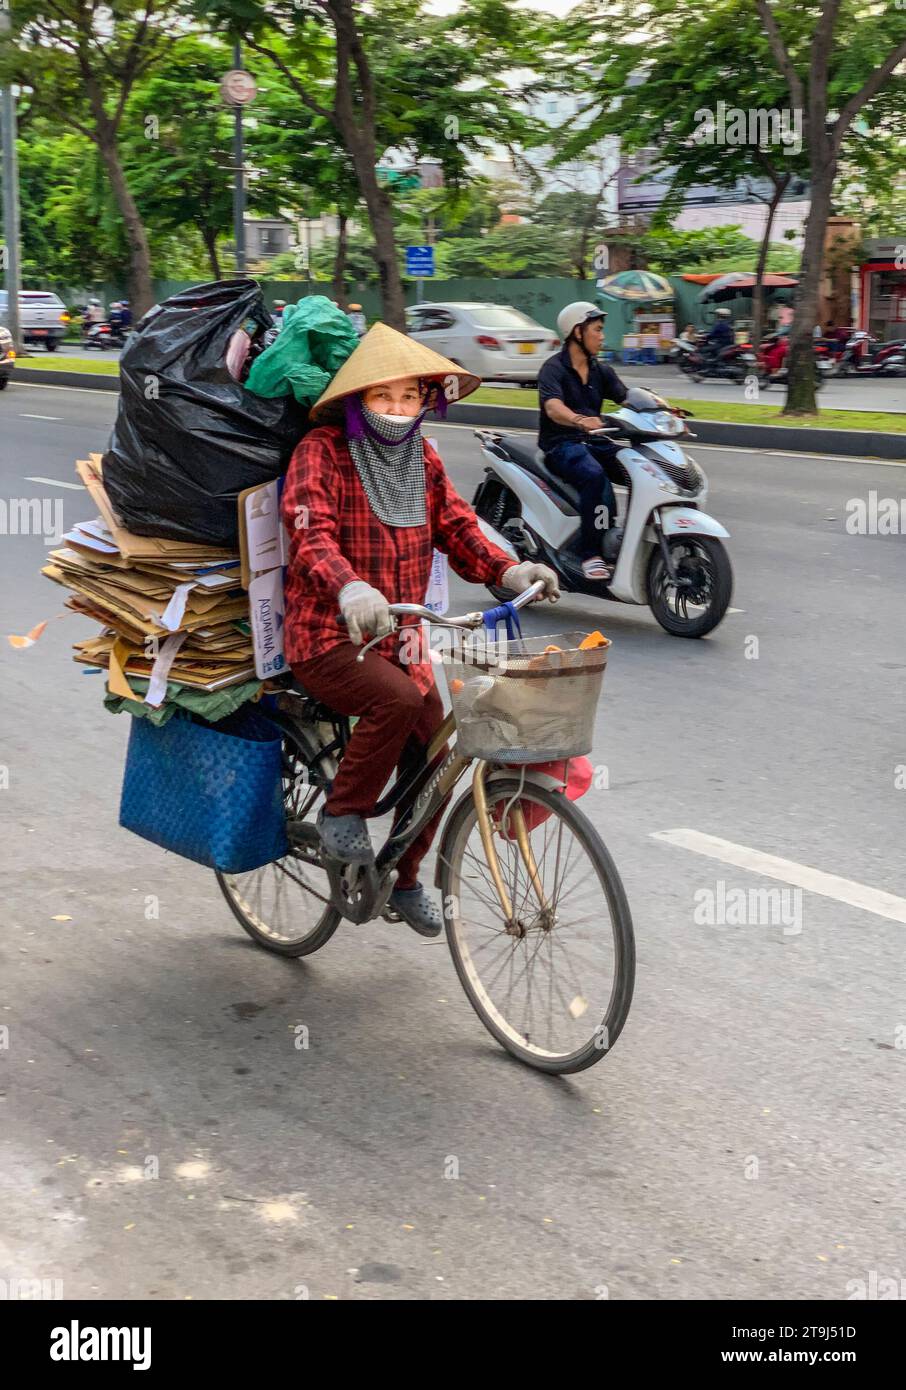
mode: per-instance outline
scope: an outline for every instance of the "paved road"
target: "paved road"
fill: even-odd
[[[616,371],[626,383],[644,386],[666,397],[730,403],[760,403],[781,407],[785,398],[785,390],[776,386],[760,391],[756,398],[746,394],[744,386],[722,381],[707,381],[697,384],[669,364],[649,368],[625,367],[617,364]],[[835,380],[824,385],[820,394],[821,407],[828,409],[843,409],[906,412],[906,379],[883,379],[861,378]],[[513,388],[515,396],[520,388]]]
[[[844,525],[849,498],[903,496],[906,475],[899,467],[696,448],[712,482],[710,508],[731,529],[737,609],[708,641],[693,644],[666,637],[646,612],[568,598],[534,629],[600,625],[614,640],[597,730],[595,758],[609,769],[609,787],[584,799],[620,867],[634,912],[639,955],[636,997],[624,1036],[604,1062],[574,1079],[548,1079],[514,1064],[484,1032],[459,989],[446,948],[384,923],[344,928],[307,964],[271,958],[243,938],[209,873],[120,831],[115,816],[128,721],[102,711],[99,681],[68,661],[68,644],[88,626],[69,616],[24,653],[2,646],[7,873],[0,953],[0,1022],[9,1028],[9,1050],[0,1050],[0,1275],[62,1278],[66,1296],[405,1299],[847,1298],[847,1282],[902,1271],[906,1208],[902,1158],[906,1016],[903,981],[905,791],[896,790],[896,769],[906,763],[903,536],[850,537]],[[74,454],[103,447],[115,405],[107,396],[14,386],[3,396],[2,495],[59,498],[66,523],[86,514],[85,494],[31,478],[71,481]],[[804,891],[799,933],[768,926],[707,926],[695,921],[703,893],[779,886],[759,871],[734,867],[651,836],[687,828],[897,896],[867,908]],[[4,537],[0,549],[1,632],[21,632],[60,610],[60,593],[36,575],[46,548],[40,537]],[[436,431],[455,481],[468,494],[477,476],[470,431],[446,426]],[[481,591],[455,580],[453,604],[481,602]],[[309,1027],[310,1049],[292,1047],[296,1024]],[[144,920],[149,894],[160,896],[160,920]]]
[[[883,379],[862,378],[834,380],[825,384],[820,391],[820,404],[823,409],[852,409],[866,411],[906,411],[906,379]],[[665,365],[644,374],[631,368],[620,372],[625,380],[644,385],[666,396],[725,402],[752,402],[752,396],[747,394],[744,386],[722,381],[707,381],[697,384],[677,370]],[[781,407],[785,399],[785,389],[777,386],[759,391],[757,402]]]
[[[666,396],[706,401],[743,402],[749,400],[742,387],[727,382],[711,381],[696,384],[669,364],[656,368],[617,367],[621,377],[629,383],[644,385]],[[845,379],[829,383],[822,389],[821,402],[825,408],[906,412],[906,379],[890,380],[863,378],[856,380]],[[758,399],[762,403],[781,405],[786,395],[782,389],[775,387],[761,392]],[[62,345],[57,352],[58,357],[95,355],[76,345]],[[119,360],[120,352],[112,349],[105,352],[103,356]],[[514,388],[514,399],[519,393],[519,388]]]

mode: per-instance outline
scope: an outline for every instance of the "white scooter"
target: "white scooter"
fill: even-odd
[[[602,548],[604,560],[616,564],[610,581],[588,580],[582,573],[579,551],[579,499],[577,491],[549,470],[535,442],[485,429],[476,430],[485,460],[485,476],[471,504],[486,532],[520,560],[535,559],[555,569],[565,591],[649,607],[663,628],[674,636],[700,637],[714,629],[723,618],[732,595],[732,569],[723,542],[730,534],[702,509],[707,496],[707,480],[701,468],[685,455],[675,439],[691,435],[683,417],[664,407],[649,391],[633,386],[622,407],[602,415],[606,428],[590,433],[589,439],[611,436],[628,441],[617,453],[615,485],[618,493],[628,489],[620,521],[605,531]],[[507,591],[493,586],[490,591],[500,600],[512,597]]]

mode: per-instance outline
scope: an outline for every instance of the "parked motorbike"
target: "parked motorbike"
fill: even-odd
[[[690,376],[696,383],[710,378],[721,379],[741,383],[754,371],[756,360],[751,343],[733,344],[719,352],[715,358],[704,349],[702,339],[693,344],[678,338],[673,340],[670,357],[682,372]]]
[[[732,594],[732,567],[723,543],[730,533],[702,510],[707,494],[707,480],[700,466],[685,455],[676,439],[691,436],[684,419],[690,412],[668,409],[644,388],[632,387],[622,407],[603,415],[605,429],[589,433],[589,438],[608,436],[627,441],[617,450],[615,488],[625,501],[620,522],[605,533],[602,546],[605,561],[616,564],[608,582],[584,577],[579,552],[579,496],[574,488],[551,472],[533,441],[483,428],[476,430],[485,462],[485,476],[471,504],[488,534],[518,558],[539,560],[555,570],[565,591],[649,607],[661,626],[673,636],[702,637],[722,621]],[[507,590],[492,586],[491,591],[499,600],[511,597]]]
[[[767,335],[761,342],[757,354],[757,374],[760,387],[767,388],[773,385],[786,385],[788,378],[788,366],[789,336],[775,333]],[[825,343],[814,343],[815,381],[816,389],[820,389],[828,376],[833,375],[834,362]]]
[[[846,342],[834,365],[834,375],[846,376],[900,377],[906,374],[906,341],[883,343],[865,330],[856,330]]]

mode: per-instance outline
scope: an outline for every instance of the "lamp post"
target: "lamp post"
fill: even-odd
[[[256,94],[256,84],[251,74],[242,68],[241,46],[238,40],[234,43],[233,57],[234,67],[223,76],[220,85],[221,97],[225,105],[234,108],[234,190],[233,207],[235,262],[236,275],[246,274],[245,236],[244,227],[245,202],[243,127],[243,108],[253,100]]]

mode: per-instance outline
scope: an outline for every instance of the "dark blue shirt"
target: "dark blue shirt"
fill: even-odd
[[[595,359],[590,361],[588,379],[585,384],[571,363],[568,344],[544,363],[539,373],[538,384],[540,413],[538,443],[541,450],[547,452],[556,444],[565,440],[585,442],[588,433],[580,428],[558,424],[548,417],[544,408],[545,402],[554,399],[561,400],[568,409],[582,416],[600,416],[603,401],[609,400],[622,404],[629,390],[609,365],[601,363]]]
[[[731,346],[735,343],[735,335],[733,327],[729,320],[722,319],[715,322],[709,331],[707,337],[707,342],[716,348],[721,349]]]

